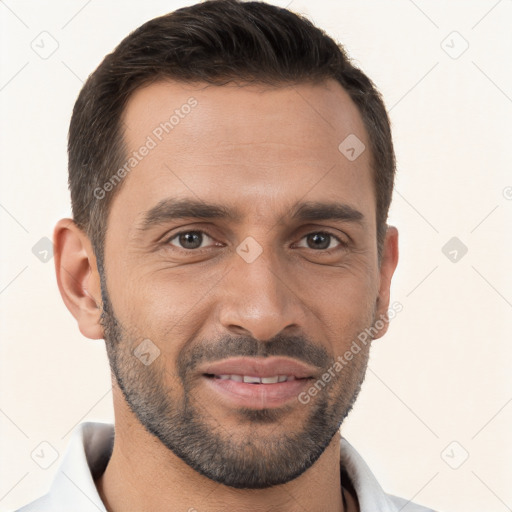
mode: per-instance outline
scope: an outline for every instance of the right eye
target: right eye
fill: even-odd
[[[190,230],[188,231],[182,231],[173,235],[167,239],[167,243],[174,246],[184,250],[193,250],[202,249],[206,247],[201,247],[206,238],[212,240],[214,239],[203,231],[197,230]],[[179,246],[174,244],[175,239]]]

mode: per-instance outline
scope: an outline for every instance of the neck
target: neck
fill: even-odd
[[[282,512],[296,512],[306,510],[321,510],[325,512],[344,512],[340,479],[340,435],[335,435],[326,449],[313,466],[297,478],[285,484],[265,489],[252,490],[231,488],[215,482],[199,474],[171,452],[155,437],[148,433],[124,404],[115,404],[121,406],[122,412],[116,406],[116,432],[112,456],[103,475],[96,482],[99,494],[109,512],[120,512],[126,510],[144,510],[174,512],[186,510],[192,512],[227,510],[249,510],[256,512],[278,510]]]

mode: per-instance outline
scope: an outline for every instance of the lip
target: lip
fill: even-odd
[[[308,386],[318,369],[292,359],[280,357],[258,358],[232,358],[203,366],[200,370],[204,381],[209,390],[215,394],[217,400],[228,407],[256,409],[275,408],[281,407],[297,400],[298,395]],[[240,375],[260,377],[269,377],[280,375],[293,376],[294,380],[268,384],[257,384],[214,378],[213,375]]]
[[[314,377],[318,370],[317,368],[290,358],[280,357],[270,357],[266,358],[256,357],[238,357],[227,359],[213,363],[210,363],[199,368],[200,373],[214,375],[247,375],[261,377],[269,377],[277,375],[282,375],[293,376],[297,379],[305,379]]]

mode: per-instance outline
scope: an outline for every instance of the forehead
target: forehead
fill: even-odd
[[[128,103],[123,116],[124,138],[127,151],[125,183],[113,202],[112,215],[126,223],[135,222],[139,216],[163,200],[170,198],[192,198],[229,206],[238,211],[249,210],[260,218],[282,215],[284,210],[302,198],[312,201],[341,200],[369,213],[374,212],[373,189],[369,150],[364,150],[355,160],[347,158],[338,147],[347,139],[357,152],[369,147],[366,130],[356,106],[338,83],[332,80],[320,84],[299,84],[275,87],[256,85],[239,86],[234,84],[219,86],[161,81],[137,90]]]

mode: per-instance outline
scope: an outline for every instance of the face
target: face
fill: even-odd
[[[258,86],[206,86],[165,82],[153,84],[136,92],[126,107],[124,121],[129,170],[111,206],[106,237],[102,280],[104,333],[111,366],[128,405],[143,426],[196,471],[222,484],[242,488],[262,488],[286,482],[303,473],[319,458],[354,403],[365,374],[369,345],[358,342],[358,337],[388,305],[382,298],[382,271],[377,258],[374,191],[368,150],[349,160],[337,147],[351,133],[369,148],[366,132],[355,105],[337,83],[330,81],[323,84],[273,88]],[[356,341],[360,349],[338,370],[336,364]]]

